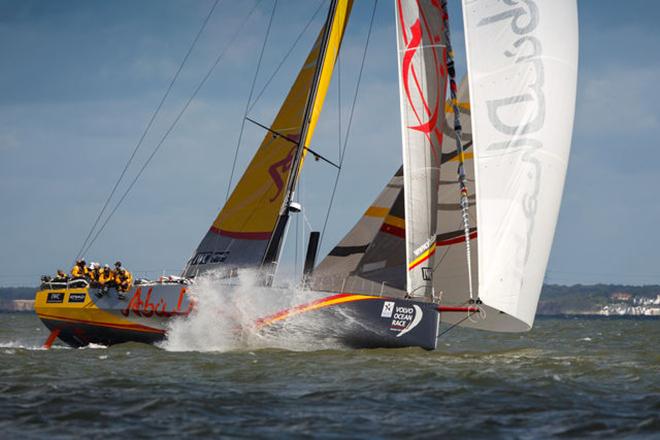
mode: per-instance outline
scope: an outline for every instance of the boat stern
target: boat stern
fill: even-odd
[[[102,295],[97,288],[64,286],[60,287],[47,286],[36,292],[35,301],[35,311],[43,323],[52,333],[46,345],[51,344],[57,337],[70,346],[77,347],[93,344],[112,345],[125,342],[157,343],[165,337],[168,319],[174,316],[187,314],[192,306],[188,300],[185,288],[177,285],[134,286],[123,298],[113,289]],[[168,304],[174,304],[177,309],[172,310]]]

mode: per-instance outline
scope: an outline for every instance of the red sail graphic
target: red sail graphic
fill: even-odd
[[[444,84],[442,80],[446,75],[445,62],[446,54],[442,46],[442,54],[438,54],[438,45],[443,41],[440,35],[441,29],[432,31],[425,16],[424,9],[420,7],[420,18],[416,19],[412,25],[408,26],[404,23],[404,15],[402,9],[402,0],[398,0],[397,3],[403,40],[406,48],[402,63],[402,80],[405,94],[411,109],[419,124],[409,126],[410,129],[421,131],[426,134],[437,162],[438,154],[442,140],[442,133],[438,124],[440,109],[440,105],[443,100],[444,92],[440,87],[436,87],[432,102],[432,109],[427,101],[418,77],[413,61],[416,55],[421,56],[418,51],[423,48],[424,34],[428,36],[426,40],[430,43],[433,56],[433,65],[438,82]],[[410,84],[411,78],[414,83],[414,91],[419,95],[423,109],[417,108],[413,98]],[[432,6],[436,9],[438,14],[443,15],[442,9],[437,1],[431,1]],[[405,30],[410,29],[410,37]],[[423,121],[422,116],[428,118]]]

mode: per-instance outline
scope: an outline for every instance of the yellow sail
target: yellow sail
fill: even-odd
[[[284,138],[267,133],[262,142],[260,147],[230,197],[213,224],[214,231],[242,238],[268,238],[273,229],[282,204],[291,165],[295,152],[296,145]],[[295,140],[299,139],[302,126],[302,119],[320,51],[322,31],[306,60],[271,127],[273,131],[283,134]],[[309,146],[331,79],[332,73],[352,4],[352,0],[344,0],[339,2],[333,22],[327,51],[322,68],[317,94],[306,139],[304,145]]]
[[[270,128],[272,132],[266,134],[259,148],[224,206],[188,264],[184,274],[190,276],[202,271],[215,268],[219,265],[234,267],[256,266],[260,264],[281,211],[296,152],[298,142],[303,128],[303,120],[310,92],[313,87],[316,69],[320,67],[315,99],[311,105],[312,109],[304,146],[309,146],[327,93],[345,29],[354,0],[338,0],[330,21],[331,27],[327,40],[325,57],[321,52],[322,43],[326,28],[322,29],[295,81]],[[297,173],[302,167],[302,158]],[[273,131],[287,137],[275,135]],[[318,66],[320,57],[323,65]]]

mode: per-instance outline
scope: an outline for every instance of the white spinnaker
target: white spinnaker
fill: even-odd
[[[532,327],[552,243],[561,200],[570,148],[575,107],[578,55],[578,28],[576,0],[463,0],[463,4],[474,145],[479,246],[478,259],[479,298],[485,303],[486,319],[475,322],[464,322],[467,326],[496,331],[524,331]]]

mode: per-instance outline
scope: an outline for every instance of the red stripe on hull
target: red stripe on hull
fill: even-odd
[[[38,317],[46,319],[60,321],[68,323],[79,323],[87,325],[111,328],[122,329],[150,333],[166,334],[164,330],[154,328],[138,324],[118,324],[95,321],[84,320],[45,314],[39,314]]]
[[[258,327],[283,317],[306,309],[317,305],[337,299],[342,298],[349,296],[353,296],[353,294],[342,293],[344,294],[338,294],[323,298],[288,309],[285,309],[272,315],[259,319],[254,323]]]

